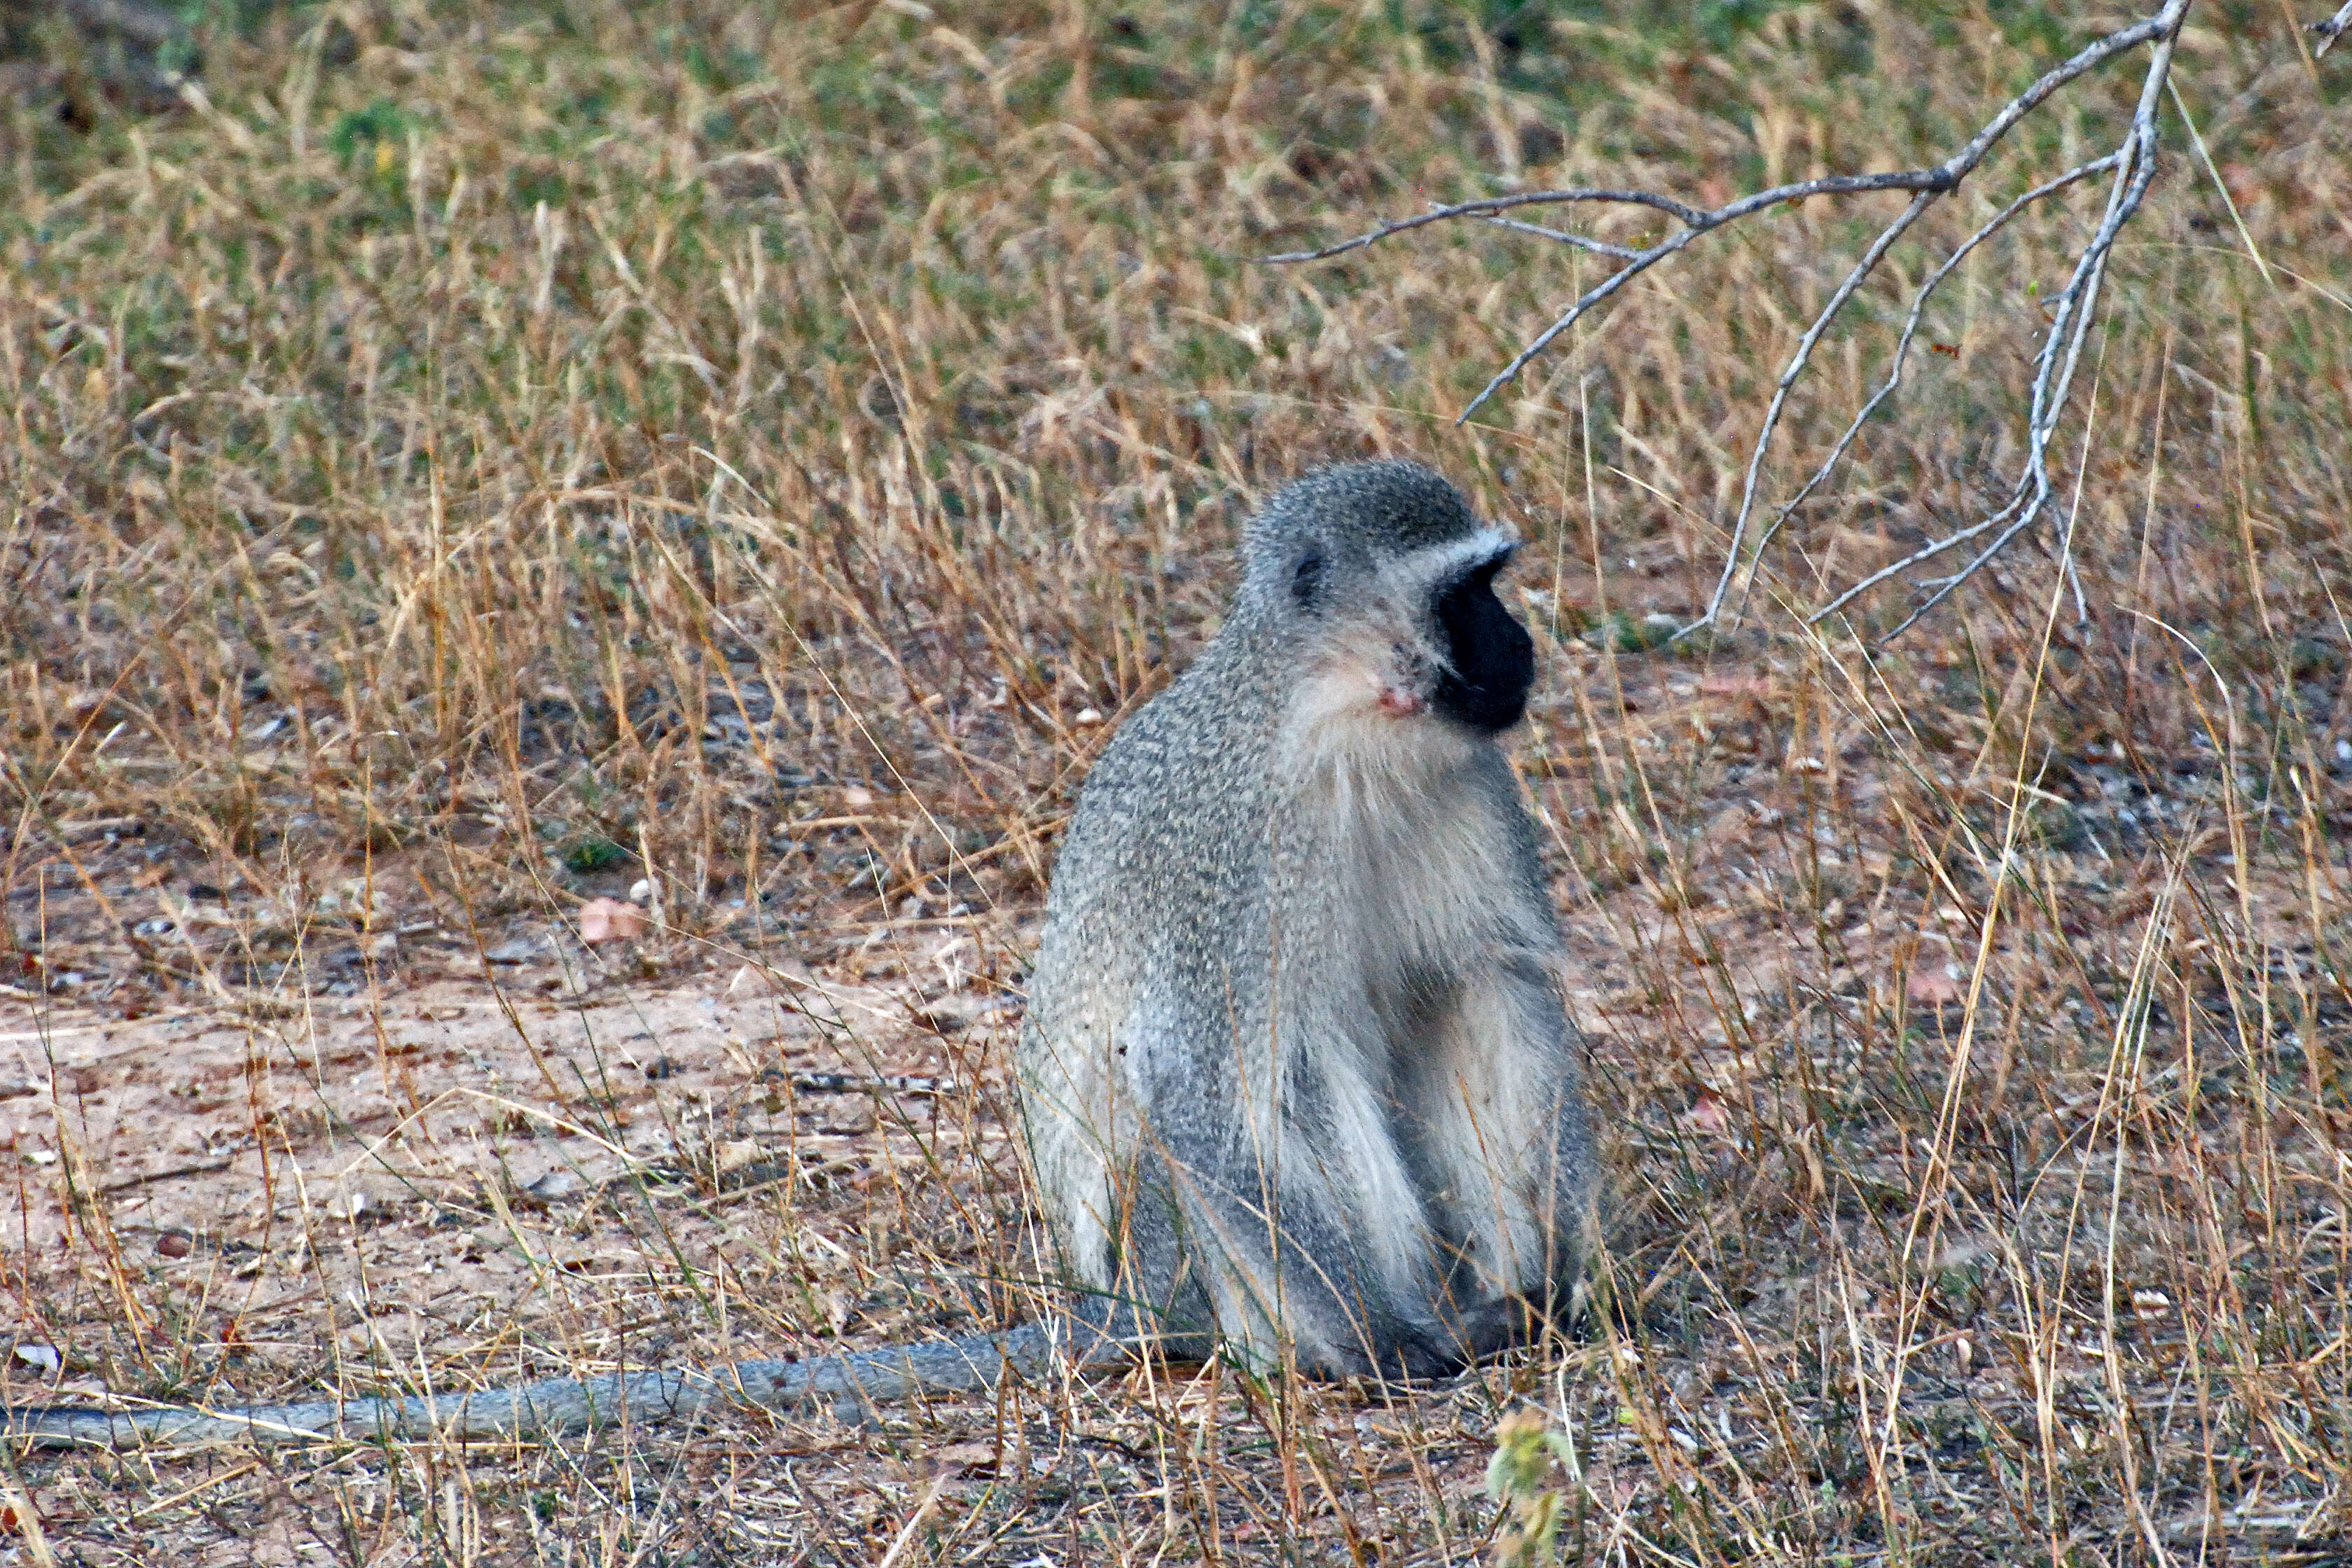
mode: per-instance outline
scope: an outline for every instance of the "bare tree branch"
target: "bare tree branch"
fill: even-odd
[[[2118,235],[2139,207],[2153,175],[2157,145],[2156,110],[2169,72],[2176,31],[2167,31],[2155,47],[2131,127],[2122,146],[2108,209],[2060,299],[2040,356],[2029,419],[2029,456],[2020,486],[2026,503],[2007,528],[1960,571],[1944,581],[1882,641],[1892,641],[1976,573],[2040,516],[2053,491],[2047,466],[2047,447],[2065,402],[2095,310],[2108,256]],[[2173,0],[2166,8],[2176,23],[2186,11],[2188,0]]]
[[[1609,189],[1567,189],[1514,193],[1434,207],[1416,216],[1393,221],[1364,234],[1316,250],[1281,254],[1263,258],[1267,265],[1288,265],[1323,260],[1371,246],[1394,235],[1461,217],[1484,216],[1525,206],[1577,203],[1606,203],[1641,204],[1663,210],[1691,227],[1706,227],[1709,215],[1666,196],[1639,191]]]
[[[1929,300],[1959,263],[1978,246],[2030,205],[2091,175],[2114,168],[2121,155],[2112,152],[2071,170],[2018,196],[1957,248],[1918,289],[1897,342],[1888,377],[1857,413],[1821,465],[1793,497],[1784,503],[1758,541],[1755,549],[1759,558],[1790,517],[1829,478],[1873,413],[1901,384],[1908,356]],[[1810,618],[1816,623],[1858,594],[1900,570],[1891,568],[1859,583]]]
[[[1852,268],[1802,337],[1778,381],[1747,467],[1740,503],[1725,553],[1725,564],[1700,624],[1712,624],[1738,572],[1765,456],[1792,387],[1808,365],[1819,340],[1896,240],[1928,209],[1937,193],[1922,191]]]
[[[1805,331],[1781,372],[1749,456],[1717,583],[1702,615],[1677,636],[1717,624],[1743,565],[1757,560],[1790,517],[1828,481],[1849,454],[1864,424],[1899,385],[1928,301],[1959,262],[2027,208],[2095,174],[2112,176],[2105,212],[2053,307],[2035,364],[2027,423],[2027,455],[1999,511],[1855,583],[1811,616],[1817,622],[1919,564],[1990,534],[1992,541],[1934,590],[1891,636],[1908,627],[2045,515],[2053,492],[2047,457],[2093,321],[2114,244],[2138,210],[2154,172],[2158,104],[2169,78],[2175,39],[2192,0],[2167,0],[2156,14],[2107,33],[2043,73],[1994,113],[1967,143],[1937,165],[1917,170],[1828,177],[1783,184],[1704,211],[1654,193],[1609,188],[1576,188],[1519,193],[1436,207],[1326,247],[1267,258],[1293,264],[1340,255],[1431,224],[1467,217],[1610,256],[1622,264],[1528,342],[1462,411],[1465,420],[1579,321],[1647,270],[1681,251],[1701,235],[1772,207],[1814,196],[1904,190],[1914,197],[1847,272]],[[1778,508],[1751,549],[1748,542],[1766,458],[1792,390],[1807,370],[1820,341],[1893,247],[1937,202],[1958,188],[2009,131],[2065,86],[2143,45],[2152,47],[2135,115],[2119,146],[2017,196],[1953,251],[1916,291],[1886,377],[1796,495]],[[1664,238],[1638,249],[1503,216],[1528,207],[1578,204],[1641,205],[1665,214],[1682,226]],[[2328,42],[2352,23],[2352,2],[2319,27]]]

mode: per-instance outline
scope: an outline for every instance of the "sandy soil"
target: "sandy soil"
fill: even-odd
[[[0,1159],[9,1170],[5,1233],[31,1284],[79,1239],[115,1239],[123,1266],[235,1317],[249,1344],[269,1322],[329,1301],[373,1297],[425,1321],[535,1291],[551,1269],[587,1276],[646,1261],[630,1203],[650,1189],[682,1190],[722,1204],[698,1224],[711,1232],[762,1191],[803,1202],[886,1187],[900,1166],[973,1152],[1012,1176],[992,1102],[991,1037],[1004,1013],[983,997],[916,983],[840,984],[751,966],[670,988],[605,985],[586,997],[572,990],[581,956],[549,943],[536,962],[496,966],[487,980],[437,979],[362,998],[319,998],[298,1005],[172,1010],[136,1019],[17,999],[0,1005]],[[37,1287],[12,1302],[13,1379],[43,1370],[43,1345],[61,1353],[64,1388],[98,1391],[99,1378],[74,1375],[69,1334],[29,1307]],[[930,932],[915,947],[948,945]]]

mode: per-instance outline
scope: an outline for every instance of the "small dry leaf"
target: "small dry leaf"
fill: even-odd
[[[733,1140],[719,1144],[714,1152],[714,1163],[717,1174],[723,1176],[754,1163],[761,1156],[761,1145],[752,1140]]]
[[[1709,844],[1725,850],[1744,842],[1755,820],[1745,805],[1733,805],[1722,809],[1710,817],[1702,831],[1702,840]]]
[[[643,935],[647,924],[646,912],[636,904],[600,896],[583,904],[577,917],[578,930],[583,940],[591,945],[619,940],[633,940]]]
[[[1906,984],[1906,996],[1914,1004],[1930,1007],[1940,1007],[1959,1002],[1964,993],[1960,981],[1948,972],[1948,967],[1920,967],[1912,970]]]
[[[960,1473],[994,1469],[997,1462],[997,1448],[992,1442],[975,1441],[948,1445],[938,1450],[933,1457],[944,1469]]]
[[[1769,682],[1759,675],[1724,672],[1702,675],[1699,685],[1700,695],[1713,696],[1766,696],[1769,691]]]
[[[1693,1125],[1709,1133],[1719,1134],[1727,1130],[1730,1121],[1729,1111],[1725,1102],[1711,1089],[1702,1088],[1687,1114],[1687,1119]]]
[[[2170,1311],[2173,1304],[2168,1295],[2161,1291],[2150,1289],[2138,1289],[2131,1293],[2131,1304],[2136,1315],[2144,1321],[2162,1320]]]
[[[518,1190],[515,1196],[518,1207],[540,1207],[579,1196],[586,1190],[587,1184],[584,1178],[570,1167],[558,1166]]]
[[[862,786],[850,786],[844,790],[842,799],[845,806],[852,810],[862,810],[874,804],[875,798],[871,790]]]
[[[155,1245],[157,1252],[164,1257],[176,1259],[187,1257],[192,1249],[192,1242],[187,1236],[174,1232],[167,1232],[157,1239]]]

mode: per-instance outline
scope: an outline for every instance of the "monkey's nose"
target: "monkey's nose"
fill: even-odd
[[[1379,698],[1379,706],[1382,713],[1392,717],[1407,717],[1421,713],[1425,706],[1425,698],[1418,690],[1402,685],[1391,684],[1383,686]]]

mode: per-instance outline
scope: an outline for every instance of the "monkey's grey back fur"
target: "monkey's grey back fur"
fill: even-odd
[[[1192,668],[1118,731],[1092,771],[1060,852],[1022,1041],[1018,1074],[1030,1146],[1067,1271],[1080,1285],[1141,1304],[1179,1346],[1217,1335],[1244,1354],[1329,1373],[1442,1371],[1498,1346],[1528,1309],[1542,1312],[1574,1271],[1592,1162],[1558,974],[1560,944],[1531,821],[1494,734],[1517,719],[1530,666],[1527,638],[1487,586],[1510,549],[1441,476],[1417,465],[1385,463],[1328,468],[1281,491],[1246,531],[1244,580],[1224,625]]]

